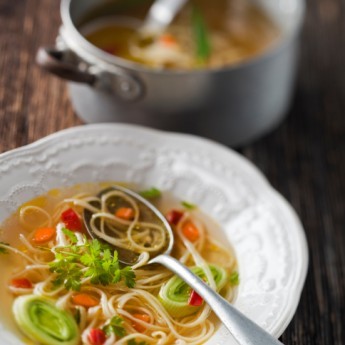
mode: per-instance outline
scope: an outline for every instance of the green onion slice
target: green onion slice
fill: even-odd
[[[206,63],[206,62],[209,57],[211,53],[211,47],[207,28],[204,17],[202,13],[198,7],[194,5],[192,15],[192,24],[196,46],[196,54],[198,61],[202,64]]]
[[[181,204],[184,207],[189,210],[193,210],[197,208],[197,206],[196,205],[186,201],[182,201]]]
[[[190,315],[198,311],[202,307],[198,306],[192,306],[188,304],[189,297],[192,290],[182,279],[177,276],[173,276],[168,282],[161,287],[158,297],[161,303],[169,313],[172,317],[182,317]],[[217,291],[220,291],[225,285],[228,279],[226,271],[222,268],[218,266],[214,265],[209,265],[212,274],[216,284]],[[203,269],[200,267],[194,267],[190,269],[192,272],[202,279],[205,279],[205,275]]]
[[[139,194],[143,197],[147,199],[152,199],[157,198],[161,196],[161,191],[158,189],[154,187],[151,188],[143,191],[142,190]]]
[[[16,322],[22,331],[31,339],[45,345],[78,345],[80,340],[78,327],[72,315],[56,307],[52,301],[46,298],[33,295],[19,296],[14,302],[13,307],[13,311]]]

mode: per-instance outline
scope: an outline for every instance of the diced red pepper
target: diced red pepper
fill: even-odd
[[[71,208],[70,208],[61,213],[61,219],[65,224],[66,228],[72,231],[81,231],[82,229],[82,223],[77,213]]]
[[[106,336],[104,331],[100,329],[91,329],[89,333],[88,338],[89,340],[92,345],[102,345],[104,344],[106,340]]]
[[[16,288],[19,288],[28,289],[32,288],[32,283],[26,278],[15,278],[17,279],[12,279],[10,285]]]
[[[203,298],[194,290],[192,290],[192,291],[189,298],[188,303],[189,305],[194,306],[201,306],[203,302]]]
[[[177,225],[183,216],[184,213],[180,211],[176,210],[172,209],[174,210],[169,211],[166,216],[167,221],[172,225]]]

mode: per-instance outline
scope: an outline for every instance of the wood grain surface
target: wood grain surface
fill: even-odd
[[[275,188],[287,198],[300,216],[305,228],[310,248],[310,265],[306,285],[295,317],[281,338],[284,344],[323,345],[341,345],[345,343],[345,181],[345,2],[341,0],[308,0],[308,10],[301,41],[301,60],[295,97],[286,121],[275,132],[239,151],[247,157],[261,169]],[[53,44],[60,24],[59,0],[0,0],[0,153],[29,143],[64,128],[82,124],[73,112],[67,95],[65,83],[42,72],[34,63],[35,54],[39,46]]]

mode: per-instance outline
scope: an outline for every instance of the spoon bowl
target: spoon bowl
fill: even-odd
[[[151,6],[143,24],[141,28],[140,27],[140,32],[145,35],[152,36],[158,35],[164,31],[168,27],[182,7],[186,4],[188,0],[156,0]]]
[[[156,256],[163,253],[169,256],[174,245],[174,236],[169,223],[157,208],[139,194],[125,187],[115,185],[99,192],[97,197],[101,198],[111,192],[118,191],[135,199],[139,204],[141,211],[145,212],[149,211],[153,217],[156,217],[162,224],[167,233],[167,242],[162,249],[155,252],[150,252],[150,259],[152,259]],[[118,259],[123,265],[130,266],[136,264],[140,255],[140,253],[111,244],[118,253]],[[84,208],[83,217],[84,224],[89,234],[93,238],[100,238],[100,236],[95,233],[91,225],[93,214],[90,210]],[[110,198],[106,206],[110,212],[114,213],[118,203],[117,197]],[[90,204],[95,207],[100,208],[100,202],[95,201]],[[112,236],[111,232],[105,225],[105,232],[107,236]],[[105,235],[101,240],[107,241]]]

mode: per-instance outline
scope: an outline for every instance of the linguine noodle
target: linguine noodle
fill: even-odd
[[[144,211],[133,198],[119,191],[113,190],[97,198],[83,192],[55,203],[49,211],[42,206],[27,204],[21,208],[17,216],[22,227],[27,230],[19,234],[20,245],[15,246],[0,245],[11,253],[19,255],[20,263],[11,278],[26,278],[33,283],[31,288],[20,288],[9,286],[10,291],[16,296],[31,294],[52,299],[57,307],[77,316],[81,344],[92,345],[89,335],[91,329],[102,329],[115,315],[123,320],[122,325],[125,333],[122,337],[112,332],[106,339],[104,345],[119,344],[127,344],[132,340],[149,344],[174,344],[178,345],[191,344],[202,344],[210,338],[217,328],[217,322],[208,305],[204,303],[195,313],[182,317],[173,317],[162,304],[158,296],[160,289],[174,276],[171,272],[159,265],[147,265],[151,254],[163,250],[168,240],[163,224],[152,220],[149,215],[143,215]],[[72,301],[75,291],[66,289],[64,285],[54,286],[53,282],[57,275],[50,270],[50,263],[54,260],[55,254],[64,250],[71,245],[71,239],[63,230],[66,226],[60,218],[62,212],[71,207],[81,218],[84,208],[93,213],[90,224],[94,233],[116,247],[125,248],[138,253],[138,261],[132,268],[135,274],[135,288],[128,287],[123,281],[115,284],[101,285],[92,283],[90,277],[82,278],[80,291],[94,297],[98,304],[88,307],[77,305]],[[229,275],[236,269],[236,261],[231,250],[218,243],[210,234],[212,229],[207,228],[199,211],[184,209],[182,218],[173,228],[175,239],[174,256],[184,264],[191,267],[197,266],[203,269],[205,279],[212,288],[216,290],[216,283],[209,265],[216,264],[224,268]],[[56,228],[56,234],[49,242],[41,246],[32,242],[37,226],[33,227],[29,220],[34,212],[41,220],[39,227],[50,226]],[[112,200],[131,208],[134,212],[132,219],[124,219],[116,216],[110,206]],[[199,238],[192,243],[183,233],[183,225],[187,222],[193,222],[199,231]],[[234,288],[228,282],[220,292],[230,301],[234,296]],[[83,232],[75,231],[77,245],[84,245],[88,240]],[[146,314],[146,320],[137,319],[136,314]],[[78,264],[81,273],[88,269],[82,264]]]

